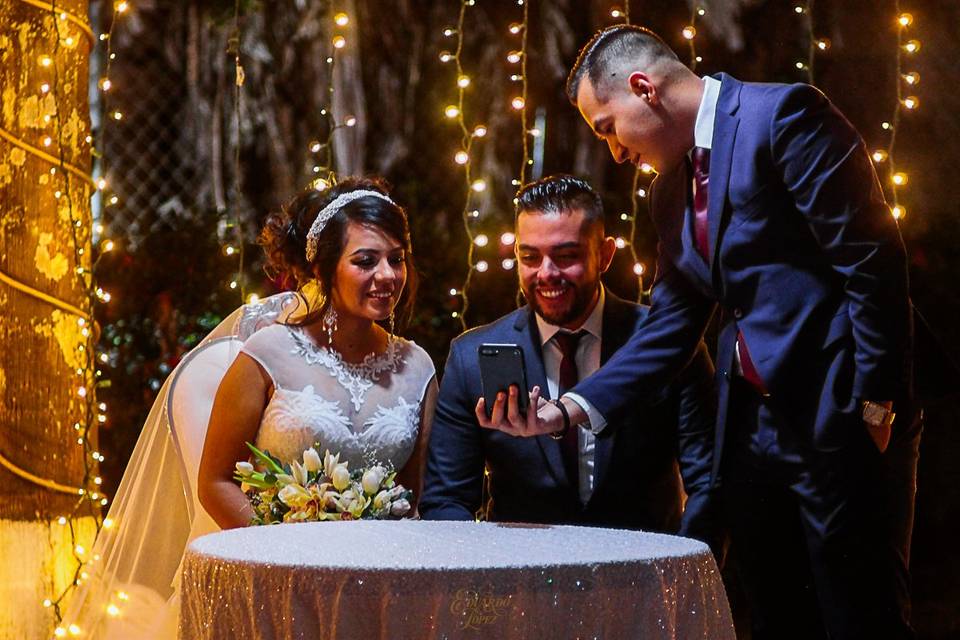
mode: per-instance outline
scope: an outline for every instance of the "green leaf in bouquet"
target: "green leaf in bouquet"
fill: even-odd
[[[271,455],[268,451],[262,451],[248,441],[247,446],[254,454],[257,459],[263,463],[268,470],[275,474],[284,473],[284,469],[280,460]]]
[[[276,483],[276,479],[274,476],[272,480],[267,479],[266,474],[260,473],[256,473],[244,476],[235,475],[233,479],[243,482],[252,487],[259,489],[272,489]]]

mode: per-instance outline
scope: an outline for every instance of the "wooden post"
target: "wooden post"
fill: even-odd
[[[0,0],[0,103],[0,310],[0,513],[0,637],[51,637],[56,606],[43,607],[44,599],[54,600],[79,574],[80,561],[91,546],[99,506],[91,497],[96,466],[93,457],[97,419],[95,396],[94,326],[89,294],[91,245],[90,121],[88,99],[88,60],[95,40],[87,21],[88,3],[84,0],[32,1]]]

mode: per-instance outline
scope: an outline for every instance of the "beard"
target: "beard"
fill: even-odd
[[[567,280],[563,280],[558,284],[565,287],[565,292],[555,301],[544,300],[536,294],[539,285],[535,284],[530,287],[522,287],[523,294],[534,311],[548,323],[557,326],[562,326],[572,322],[584,314],[593,300],[598,287],[597,283],[582,284],[578,286]]]

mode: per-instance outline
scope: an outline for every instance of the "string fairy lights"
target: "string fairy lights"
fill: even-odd
[[[62,604],[74,589],[88,577],[87,566],[98,559],[87,554],[83,546],[78,543],[74,520],[84,507],[94,520],[97,535],[103,525],[101,508],[107,506],[109,500],[102,492],[98,465],[105,459],[92,445],[92,435],[98,426],[106,423],[106,404],[96,400],[95,388],[107,384],[98,365],[95,347],[99,332],[95,322],[89,317],[76,319],[86,343],[78,346],[83,358],[83,368],[76,370],[82,381],[76,394],[86,401],[83,421],[73,424],[78,433],[77,444],[83,448],[84,474],[81,487],[77,492],[80,497],[69,516],[60,516],[56,521],[69,528],[73,556],[76,563],[72,581],[55,598],[44,600],[42,604],[53,608],[57,625],[54,635],[62,637]],[[61,172],[65,185],[74,253],[77,274],[81,286],[86,292],[88,308],[92,310],[97,302],[106,303],[111,297],[96,285],[93,274],[101,257],[115,247],[115,241],[105,240],[95,261],[86,270],[82,265],[91,261],[84,256],[84,248],[89,239],[92,244],[95,228],[83,229],[83,221],[75,216],[69,174]],[[58,50],[61,41],[60,22],[57,22],[57,35],[53,58],[54,80],[53,86],[60,166],[64,163],[65,145],[63,124],[58,97],[60,81],[60,58]],[[123,1],[114,3],[109,33],[107,38],[106,73],[97,86],[105,97],[113,85],[109,77],[110,64],[114,58],[110,45],[117,17],[128,9],[129,3]],[[107,182],[102,172],[95,184],[101,195],[107,188]],[[66,630],[74,636],[81,631],[76,625],[69,625]],[[52,2],[50,13],[63,16]],[[115,121],[122,119],[122,114],[115,110],[112,115]],[[117,197],[112,195],[108,202],[117,203]],[[102,122],[100,132],[102,138],[104,126]]]
[[[626,238],[621,236],[616,238],[616,245],[618,249],[629,248],[633,266],[632,270],[637,282],[637,302],[641,302],[650,293],[644,290],[643,278],[645,271],[645,266],[639,259],[634,242],[636,237],[637,221],[640,214],[640,201],[647,197],[650,182],[655,172],[651,165],[644,164],[635,168],[630,193],[631,212],[619,215],[621,220],[628,223],[628,230]],[[610,16],[615,19],[622,17],[624,24],[631,25],[629,0],[624,5],[622,10],[618,7],[611,8]],[[696,57],[696,50],[691,36],[690,42],[692,62]],[[695,35],[695,17],[691,21],[692,35]],[[702,16],[704,12],[695,8],[694,16]],[[684,35],[688,33],[685,28]]]
[[[890,198],[892,216],[900,223],[906,215],[906,209],[899,200],[899,191],[908,184],[909,176],[895,163],[894,154],[898,131],[904,111],[911,113],[920,108],[920,99],[912,93],[921,78],[916,71],[904,71],[904,57],[912,58],[920,50],[921,44],[916,38],[905,39],[915,27],[915,20],[912,14],[901,10],[900,1],[895,0],[896,51],[895,64],[896,101],[891,120],[882,122],[881,126],[889,135],[886,147],[878,149],[871,154],[874,162],[877,166],[886,165],[886,172],[879,172],[887,179],[883,181]]]
[[[512,64],[520,63],[520,73],[510,75],[510,81],[521,82],[521,94],[512,100],[512,107],[520,112],[520,122],[522,146],[520,165],[517,178],[511,180],[515,192],[527,184],[527,172],[529,167],[534,164],[530,151],[530,138],[541,138],[544,132],[536,127],[530,128],[528,124],[529,90],[527,69],[529,20],[529,2],[518,0],[518,4],[523,7],[522,22],[512,22],[508,28],[510,35],[521,37],[520,49],[511,51],[506,58]],[[510,255],[514,255],[515,234],[508,229],[500,233],[500,245],[501,255],[506,251],[510,251]],[[503,257],[499,264],[504,271],[512,271],[516,265],[516,260],[512,257]],[[522,293],[518,286],[515,297],[515,304],[519,307],[522,303]],[[514,196],[512,203],[515,207],[518,201]]]
[[[43,607],[52,608],[57,626],[54,632],[55,637],[81,633],[75,625],[60,627],[63,602],[88,575],[86,567],[96,561],[79,541],[78,522],[91,519],[98,534],[102,525],[101,510],[109,501],[100,488],[99,463],[105,459],[94,447],[96,428],[107,421],[106,403],[96,401],[96,388],[107,384],[97,363],[103,363],[105,354],[97,355],[96,346],[99,330],[92,311],[97,302],[107,303],[111,296],[96,284],[93,273],[101,256],[116,246],[113,240],[104,240],[96,260],[89,250],[101,229],[85,219],[84,208],[75,206],[77,198],[103,197],[109,184],[102,173],[96,178],[84,168],[67,160],[67,148],[80,142],[81,120],[78,125],[75,112],[68,118],[61,109],[68,88],[64,88],[64,61],[85,37],[93,50],[98,41],[107,43],[107,70],[114,56],[109,49],[110,33],[96,38],[85,18],[57,5],[56,1],[19,0],[42,11],[43,24],[52,25],[52,31],[39,32],[53,41],[52,49],[37,57],[37,74],[45,80],[38,86],[43,124],[55,130],[42,135],[39,146],[8,131],[0,130],[0,136],[13,147],[50,165],[49,172],[41,175],[40,184],[49,189],[70,234],[75,276],[84,301],[80,307],[26,284],[8,274],[0,274],[0,281],[12,289],[44,302],[75,319],[77,341],[68,360],[75,369],[74,395],[82,404],[81,414],[73,425],[83,464],[83,476],[78,486],[66,485],[30,472],[0,453],[0,465],[21,478],[51,491],[73,495],[77,498],[69,512],[52,519],[55,524],[68,528],[71,554],[75,567],[65,587],[40,603]],[[111,34],[118,14],[130,7],[127,2],[116,2],[110,29]],[[112,83],[106,75],[96,84],[104,96],[111,89]],[[91,145],[91,153],[96,156],[92,135],[87,135],[82,142]],[[123,115],[116,110],[111,116],[118,121]],[[107,201],[114,205],[118,199],[112,194]]]
[[[521,48],[519,52],[521,83],[521,96],[514,98],[512,106],[520,111],[521,123],[522,154],[517,187],[522,188],[526,183],[527,169],[533,162],[530,156],[529,144],[532,133],[528,128],[528,86],[527,65],[528,53],[527,49],[529,17],[529,2],[520,1],[523,7],[523,21],[520,33],[521,41]]]
[[[455,122],[461,134],[459,147],[453,155],[454,163],[463,168],[466,194],[461,215],[463,225],[468,239],[467,261],[467,272],[460,289],[450,288],[450,295],[462,299],[461,309],[451,312],[451,317],[459,320],[463,330],[467,329],[467,314],[470,304],[468,292],[475,272],[485,272],[489,267],[489,262],[475,259],[475,249],[486,244],[477,245],[477,239],[486,236],[473,234],[473,223],[479,218],[480,212],[473,206],[474,194],[483,193],[487,187],[485,179],[473,179],[471,154],[475,140],[484,138],[487,133],[487,126],[479,124],[470,129],[467,125],[465,110],[465,92],[471,84],[471,80],[464,70],[462,59],[464,43],[464,28],[467,9],[475,4],[474,0],[461,0],[456,28],[446,27],[443,32],[444,37],[456,37],[456,46],[453,54],[445,50],[440,53],[439,58],[442,63],[453,62],[455,69],[456,103],[448,105],[444,108],[444,115]]]
[[[688,65],[691,70],[695,71],[699,63],[702,62],[702,57],[698,54],[696,46],[697,26],[698,20],[706,14],[706,7],[698,3],[694,3],[691,8],[690,18],[688,24],[683,27],[680,34],[687,43],[689,51],[689,61]]]
[[[831,49],[832,44],[829,38],[816,36],[814,13],[814,0],[807,0],[804,5],[796,4],[793,10],[803,21],[807,39],[806,59],[798,59],[795,63],[795,67],[805,74],[806,83],[813,85],[815,81],[815,66],[818,55],[822,55]]]
[[[347,114],[341,122],[336,122],[333,114],[334,74],[337,56],[337,52],[341,51],[347,46],[347,39],[341,31],[348,27],[351,21],[349,15],[342,11],[335,11],[331,6],[332,20],[336,32],[330,40],[331,49],[325,59],[328,67],[326,93],[328,102],[320,108],[319,112],[327,135],[322,139],[315,139],[309,143],[308,148],[312,162],[311,171],[314,177],[311,183],[313,187],[319,190],[325,189],[336,183],[336,175],[333,168],[334,159],[333,136],[337,130],[356,126],[356,117]]]
[[[228,53],[233,55],[235,72],[233,114],[236,142],[234,149],[233,202],[233,220],[226,219],[226,230],[233,229],[236,243],[236,248],[229,244],[223,248],[226,256],[238,255],[238,264],[235,278],[228,285],[231,290],[239,289],[241,304],[246,300],[246,280],[244,272],[245,254],[245,241],[241,216],[242,187],[240,158],[241,112],[242,89],[245,81],[245,73],[241,58],[241,43],[242,33],[240,23],[241,13],[240,0],[234,0],[233,30],[228,40]]]
[[[319,190],[325,189],[337,182],[334,166],[334,152],[333,139],[336,131],[356,126],[358,120],[352,115],[345,115],[341,122],[336,121],[333,112],[334,74],[337,52],[341,51],[347,46],[347,39],[342,31],[351,24],[350,16],[344,11],[335,11],[331,6],[332,20],[336,32],[330,40],[331,49],[324,61],[328,64],[326,94],[329,100],[319,111],[326,133],[325,138],[312,140],[308,146],[313,178],[310,185]]]

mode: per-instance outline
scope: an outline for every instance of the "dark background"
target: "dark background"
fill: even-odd
[[[233,2],[144,2],[115,29],[110,107],[123,106],[125,118],[103,129],[104,167],[121,203],[103,210],[102,220],[121,249],[102,256],[97,278],[114,300],[101,310],[106,386],[98,394],[111,407],[101,435],[106,487],[115,487],[159,385],[186,350],[242,301],[229,285],[240,267],[237,253],[227,255],[226,246],[245,247],[242,288],[264,296],[278,290],[264,275],[254,236],[265,214],[313,178],[310,141],[327,137],[329,122],[318,110],[328,104],[331,11],[350,8],[349,55],[334,86],[348,102],[339,112],[357,114],[359,126],[334,133],[340,165],[387,177],[411,217],[416,261],[423,279],[416,317],[406,334],[428,349],[441,369],[449,340],[461,331],[462,298],[449,292],[461,287],[467,272],[467,238],[462,217],[467,195],[463,169],[451,161],[461,139],[456,124],[443,116],[444,105],[456,103],[455,68],[439,62],[439,53],[457,45],[441,31],[457,22],[459,2],[391,1],[243,3],[236,40]],[[900,225],[909,252],[913,298],[950,354],[960,354],[957,240],[956,166],[960,163],[960,70],[960,2],[951,0],[873,0],[820,0],[814,4],[768,0],[714,0],[696,27],[700,74],[723,70],[745,81],[799,82],[810,78],[795,62],[808,60],[809,30],[793,6],[811,4],[814,35],[831,39],[831,49],[815,58],[812,79],[856,125],[870,149],[887,148],[890,134],[879,125],[891,120],[896,102],[897,12],[910,11],[915,20],[904,36],[922,41],[920,53],[903,57],[903,72],[919,71],[920,110],[901,114],[894,159],[910,181],[898,194],[908,213]],[[469,202],[482,213],[470,228],[492,239],[476,256],[490,262],[490,271],[474,274],[466,323],[473,327],[510,311],[516,304],[516,273],[498,266],[510,251],[499,246],[498,236],[512,226],[512,197],[522,158],[520,118],[508,105],[522,87],[508,78],[519,69],[506,61],[506,52],[520,48],[520,38],[509,34],[506,25],[523,20],[516,1],[479,1],[466,12],[462,64],[472,79],[464,104],[468,127],[484,122],[491,132],[472,149],[472,176],[488,179],[489,189]],[[579,48],[597,28],[620,21],[609,16],[614,2],[535,1],[531,3],[528,39],[529,127],[539,107],[546,118],[543,174],[570,172],[588,178],[605,199],[608,234],[629,237],[630,225],[619,214],[631,211],[632,167],[615,165],[563,96],[563,82]],[[915,622],[923,638],[960,636],[960,554],[953,548],[960,526],[960,472],[952,460],[960,451],[956,399],[930,404],[921,452],[913,559]],[[632,1],[630,21],[654,28],[688,61],[691,53],[680,31],[691,19],[691,7],[682,1]],[[622,250],[604,281],[623,297],[638,297],[630,250]],[[639,260],[648,268],[654,263],[655,239],[641,197],[634,243]],[[246,74],[239,111],[235,110],[232,48],[237,41]],[[94,2],[94,21],[106,26],[110,14]],[[883,184],[889,185],[888,162],[876,165]]]

